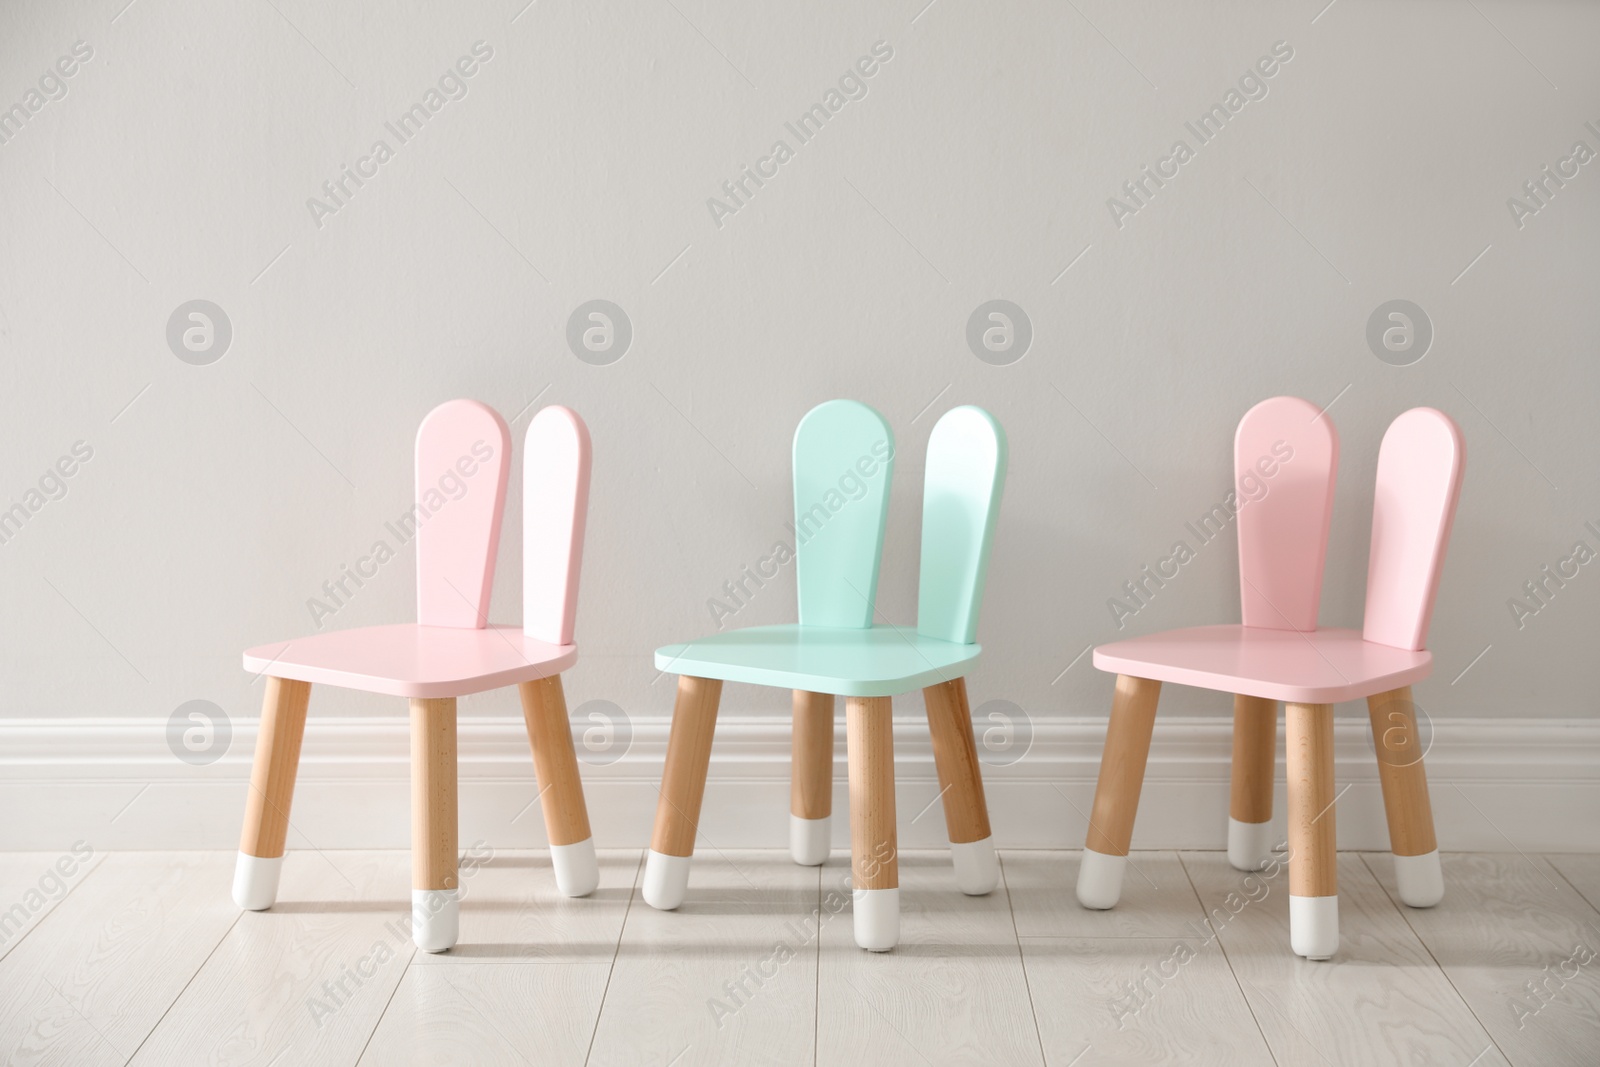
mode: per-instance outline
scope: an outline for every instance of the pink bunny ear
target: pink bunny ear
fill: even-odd
[[[1423,650],[1464,473],[1464,440],[1455,422],[1438,410],[1420,407],[1405,412],[1395,419],[1383,438],[1378,459],[1363,636],[1369,641],[1409,650]]]
[[[417,530],[418,622],[424,625],[464,628],[485,628],[509,473],[510,433],[499,413],[475,400],[458,399],[439,405],[423,419],[416,441],[416,503],[409,518],[401,521]]]
[[[587,426],[575,412],[563,406],[549,406],[536,413],[526,433],[524,464],[524,631],[527,636],[552,644],[565,645],[573,642],[591,470],[591,442]]]
[[[1235,481],[1241,584],[1242,621],[1245,626],[1309,632],[1316,629],[1338,461],[1338,438],[1330,418],[1307,400],[1294,397],[1275,397],[1256,404],[1241,420],[1235,438]]]

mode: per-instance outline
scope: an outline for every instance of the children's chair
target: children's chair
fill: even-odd
[[[268,676],[233,891],[241,909],[267,910],[276,898],[311,683],[409,698],[411,723],[413,936],[419,948],[435,953],[454,946],[458,937],[457,697],[517,684],[538,777],[557,885],[567,896],[585,896],[598,885],[598,872],[560,675],[578,659],[573,634],[590,473],[590,438],[584,422],[571,410],[554,405],[537,412],[526,433],[524,496],[524,625],[486,624],[509,471],[510,430],[497,412],[473,400],[454,400],[433,409],[420,426],[415,447],[416,505],[401,522],[416,538],[418,622],[331,632],[245,651],[244,669]]]
[[[1295,954],[1327,960],[1338,948],[1333,723],[1333,703],[1364,698],[1369,705],[1400,897],[1409,907],[1431,907],[1443,897],[1443,882],[1410,687],[1430,674],[1432,657],[1424,646],[1464,469],[1464,447],[1459,428],[1439,410],[1417,407],[1398,416],[1382,439],[1378,462],[1363,630],[1318,629],[1317,620],[1337,461],[1338,439],[1329,418],[1306,400],[1283,396],[1257,404],[1243,417],[1234,440],[1243,625],[1208,626],[1165,632],[1100,646],[1093,654],[1096,668],[1118,674],[1108,732],[1077,888],[1078,901],[1092,909],[1111,908],[1119,897],[1162,681],[1235,694],[1228,859],[1239,870],[1258,870],[1269,854],[1277,705],[1286,701],[1291,945]]]
[[[836,399],[814,408],[799,423],[793,446],[798,623],[736,630],[656,650],[657,668],[680,676],[643,894],[650,905],[671,911],[685,898],[722,684],[732,681],[794,690],[790,844],[795,863],[818,866],[829,856],[835,697],[845,696],[851,825],[854,937],[862,948],[883,952],[897,944],[899,923],[897,844],[890,698],[920,687],[924,695],[958,885],[967,895],[987,894],[999,879],[963,677],[979,659],[976,626],[1007,461],[1006,438],[994,417],[973,406],[947,412],[932,430],[927,455],[917,627],[874,625],[874,609],[894,459],[893,435],[881,414],[860,403]]]

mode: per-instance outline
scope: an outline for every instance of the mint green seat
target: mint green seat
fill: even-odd
[[[670,673],[849,697],[889,697],[961,678],[979,657],[980,645],[949,642],[920,634],[914,628],[880,625],[866,629],[787,624],[730,631],[680,645],[665,646],[655,653],[656,668]]]
[[[881,414],[853,400],[820,404],[802,419],[794,439],[795,541],[791,549],[798,591],[799,623],[734,630],[657,649],[656,667],[681,675],[643,893],[651,906],[671,910],[684,901],[722,683],[729,681],[794,690],[791,851],[797,863],[816,865],[826,861],[830,846],[835,697],[847,698],[855,936],[862,948],[885,951],[898,941],[898,877],[890,697],[921,688],[926,704],[958,886],[976,896],[992,891],[998,878],[964,678],[979,657],[977,622],[1007,461],[1006,437],[994,418],[977,407],[956,407],[941,418],[930,433],[925,478],[917,626],[893,626],[875,618],[875,601],[895,456],[892,434]]]

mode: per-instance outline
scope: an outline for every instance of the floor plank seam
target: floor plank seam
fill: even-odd
[[[66,892],[50,909],[40,920],[27,930],[2,952],[0,952],[0,963],[4,959],[55,914],[60,907],[71,897],[74,892],[96,872],[105,865],[105,857],[100,862],[96,864],[75,883]]]
[[[156,1032],[174,1007],[179,1003],[194,981],[203,970],[243,917],[244,912],[240,911],[222,933],[205,957],[186,981],[183,986],[163,1010],[161,1016],[156,1019],[125,1063],[132,1063],[142,1049]]]
[[[818,928],[814,946],[813,1044],[812,1067],[819,1067],[820,1047],[820,1025],[821,1021],[820,1008],[821,946],[821,914],[823,906],[823,875],[826,865],[826,858],[823,863],[817,867],[817,882],[816,911]]]
[[[380,1029],[388,1013],[399,990],[413,970],[417,952],[414,944],[401,973],[400,979],[395,983],[385,1004],[384,1009],[377,1014],[376,1020],[365,1041],[353,1064],[358,1065],[365,1056],[374,1038]]]
[[[589,1064],[600,1025],[603,1018],[609,993],[609,989],[624,938],[627,924],[639,895],[639,883],[647,852],[641,851],[636,865],[635,874],[630,886],[630,893],[628,905],[624,912],[622,921],[619,925],[611,963],[608,969],[606,983],[602,990],[589,1043],[585,1053],[584,1062],[585,1067]]]
[[[1586,895],[1547,853],[1543,857],[1556,874],[1573,889],[1573,891],[1600,916],[1600,905]]]
[[[1495,1049],[1508,1064],[1515,1063],[1494,1037],[1487,1024],[1439,961],[1432,948],[1412,923],[1406,907],[1389,893],[1388,888],[1372,867],[1365,852],[1359,856],[1363,864],[1382,889],[1412,934],[1428,955],[1434,966],[1459,1000],[1482,1030],[1489,1043],[1473,1060],[1473,1065],[1491,1048]]]
[[[1270,1010],[1280,1018],[1323,1063],[1327,1063],[1331,1067],[1339,1067],[1339,1065],[1325,1057],[1317,1046],[1293,1021],[1286,1012],[1276,1006],[1255,987],[1238,978],[1241,986],[1247,990],[1246,995],[1248,1001],[1250,991],[1254,991],[1264,1007]],[[1271,1052],[1270,1044],[1268,1050],[1276,1063],[1277,1057]]]
[[[1223,942],[1221,929],[1212,928],[1217,946],[1230,973],[1234,980],[1246,1009],[1250,1013],[1262,1042],[1274,1064],[1281,1066],[1281,1062],[1266,1035],[1251,999],[1244,987],[1243,979],[1237,972]],[[1210,917],[1205,911],[1205,903],[1187,868],[1183,852],[1179,850],[1176,854],[1181,869],[1202,912],[1203,921],[1211,928]]]
[[[1011,894],[1004,856],[996,855],[1001,875],[1001,888],[1006,894],[1008,910],[1011,918],[1025,992],[1027,993],[1029,1009],[1041,1055],[1041,1064],[1048,1067],[1049,1059],[1032,992],[1025,956],[1022,950],[1022,942],[1016,918],[1014,899]]]

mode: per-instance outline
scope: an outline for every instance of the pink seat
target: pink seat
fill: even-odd
[[[555,405],[535,414],[526,434],[523,506],[523,624],[488,625],[488,612],[510,470],[510,430],[498,413],[474,400],[454,400],[438,406],[423,420],[415,443],[415,506],[398,522],[416,535],[417,622],[331,632],[254,647],[244,653],[244,668],[267,680],[234,886],[234,901],[247,910],[265,910],[275,902],[311,685],[327,685],[409,698],[412,739],[413,935],[419,949],[444,952],[457,941],[459,906],[456,739],[456,697],[516,684],[534,759],[556,883],[568,897],[592,893],[599,877],[560,674],[578,659],[573,636],[591,462],[588,430],[575,412]]]
[[[1428,676],[1433,658],[1427,650],[1413,651],[1367,641],[1359,630],[1325,629],[1306,632],[1228,625],[1216,625],[1169,631],[1100,646],[1093,651],[1093,664],[1102,671],[1291,703],[1326,704],[1358,699],[1411,684]]]
[[[1279,702],[1287,703],[1286,753],[1289,815],[1291,945],[1299,956],[1328,959],[1338,947],[1333,724],[1333,704],[1365,697],[1373,726],[1399,894],[1407,905],[1427,908],[1442,898],[1443,884],[1410,686],[1429,675],[1433,659],[1424,646],[1464,469],[1462,435],[1447,415],[1422,407],[1400,414],[1385,434],[1378,457],[1363,630],[1318,628],[1318,615],[1338,459],[1338,438],[1326,413],[1300,398],[1277,397],[1254,406],[1240,422],[1235,439],[1235,491],[1208,517],[1235,524],[1239,542],[1241,624],[1188,628],[1115,642],[1095,649],[1094,666],[1119,676],[1077,888],[1081,904],[1101,910],[1117,903],[1162,683],[1175,683],[1234,694],[1234,723],[1228,857],[1242,871],[1268,866],[1279,837],[1271,823]],[[1164,583],[1147,569],[1143,584],[1127,583],[1129,595],[1139,599]]]
[[[244,653],[244,668],[255,673],[406,698],[438,698],[462,696],[558,675],[577,661],[577,645],[552,645],[526,636],[521,626],[493,625],[480,629],[400,624],[333,632],[252,648]]]

